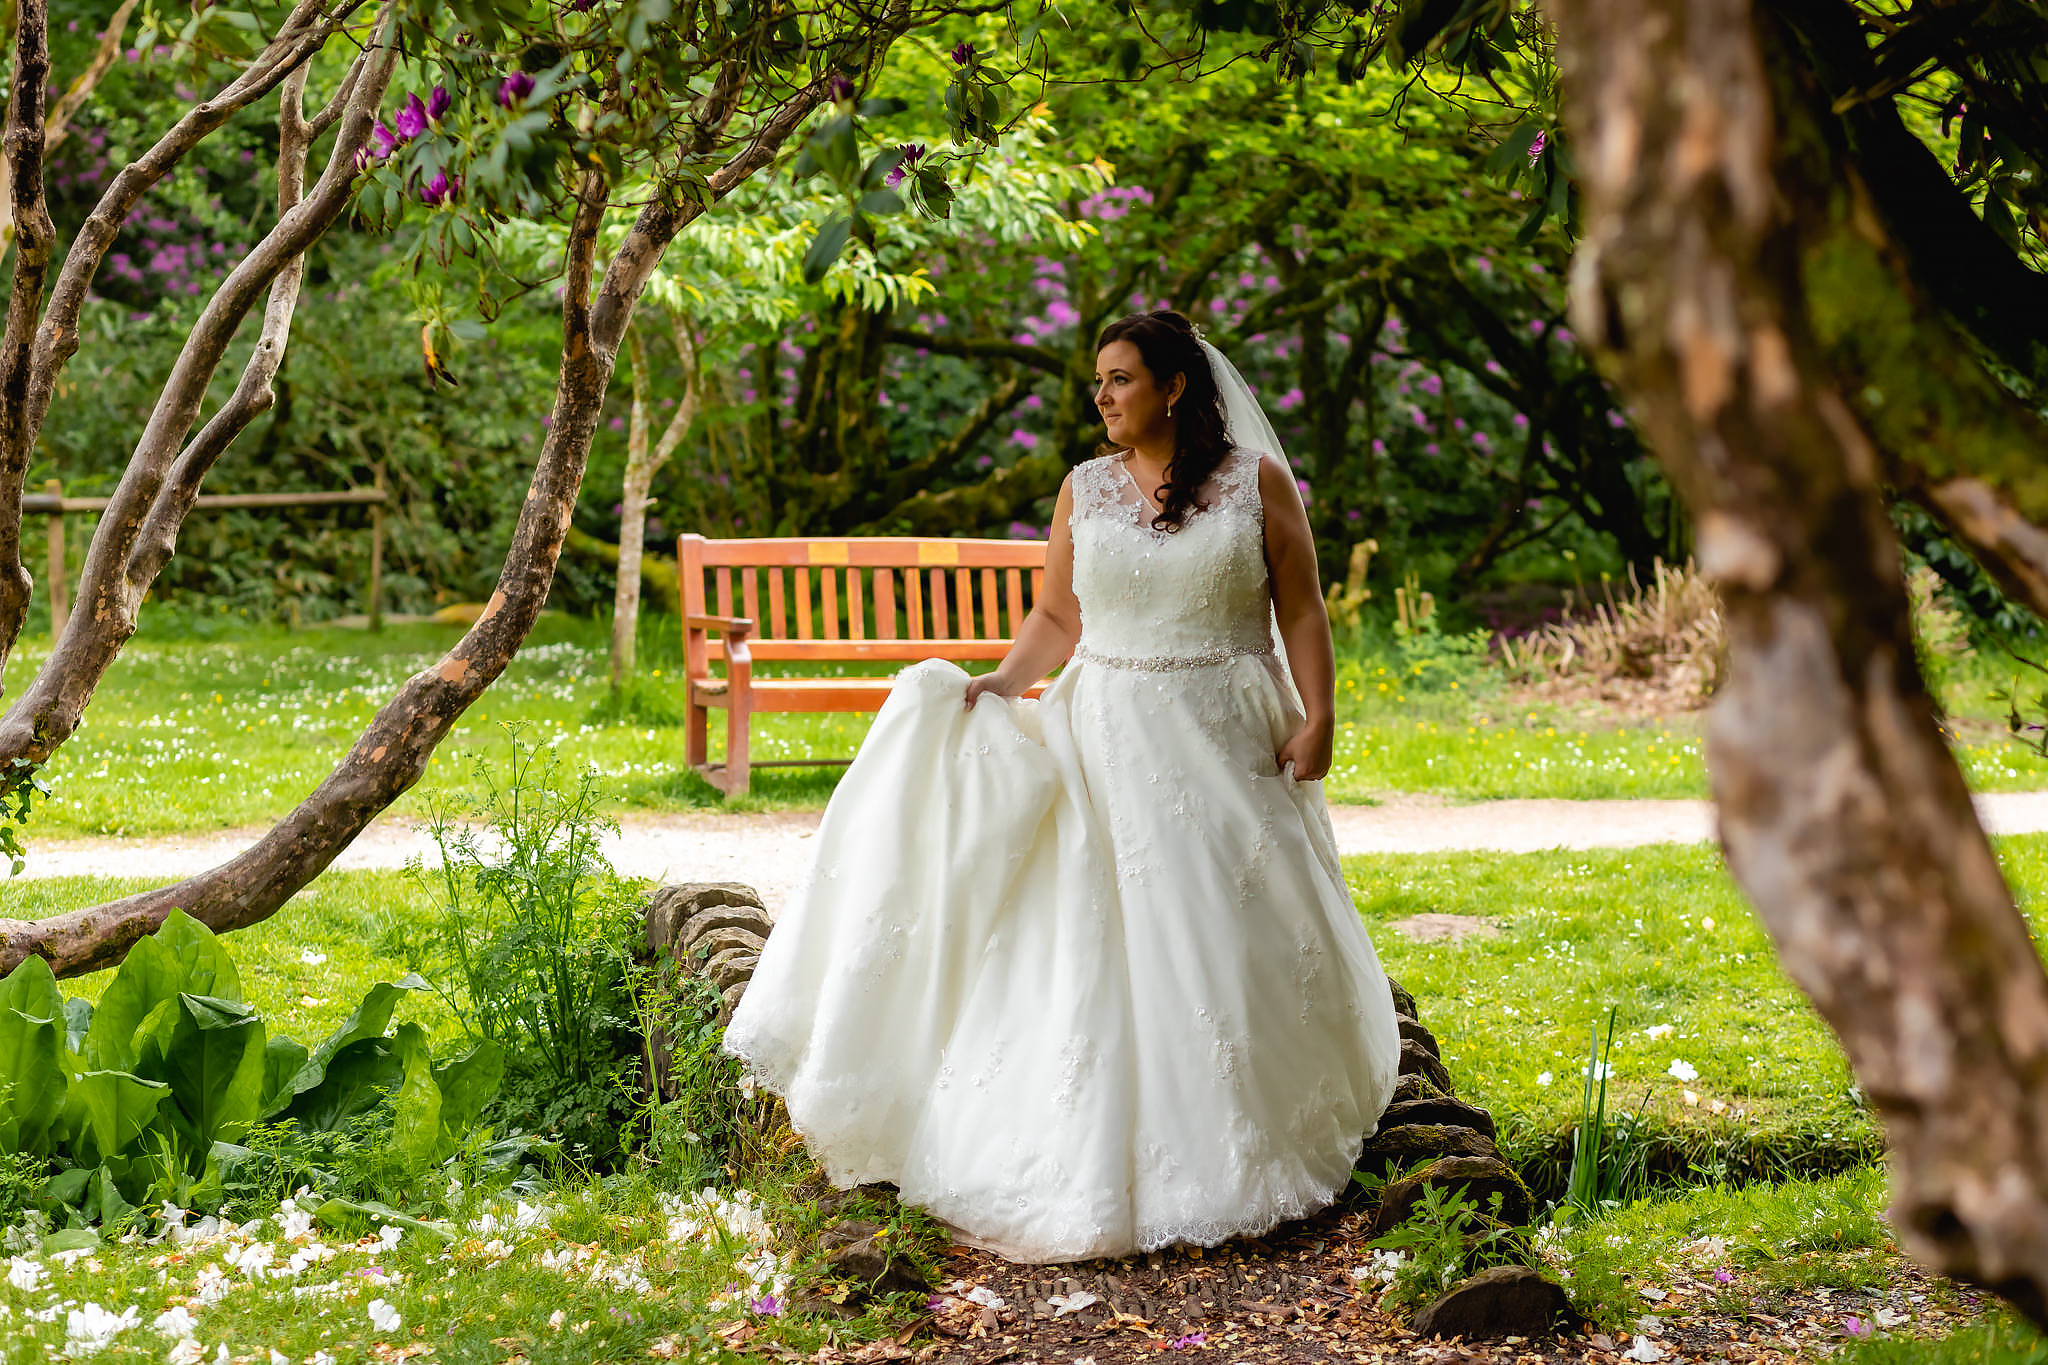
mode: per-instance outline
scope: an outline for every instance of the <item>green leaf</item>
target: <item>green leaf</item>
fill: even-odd
[[[892,97],[867,98],[856,106],[856,115],[861,118],[882,118],[905,112],[910,107],[906,101]]]
[[[404,1214],[386,1204],[376,1201],[354,1201],[331,1197],[311,1212],[315,1220],[325,1226],[341,1232],[360,1235],[386,1222],[448,1241],[454,1241],[454,1231],[447,1224],[427,1222]]]
[[[64,1252],[92,1250],[100,1245],[99,1235],[92,1228],[68,1228],[45,1235],[38,1240],[37,1251],[46,1256]],[[60,1202],[71,1204],[83,1197],[85,1185],[89,1183],[92,1172],[82,1170],[74,1172],[65,1172],[67,1176],[77,1175],[80,1188],[78,1195]]]
[[[440,1092],[441,1152],[446,1153],[460,1144],[468,1129],[475,1125],[484,1108],[497,1093],[502,1079],[504,1055],[502,1046],[485,1039],[466,1053],[434,1069],[434,1078]]]
[[[808,141],[807,146],[819,165],[843,188],[851,188],[859,171],[859,153],[852,120],[844,115],[838,115],[826,121]]]
[[[358,1006],[334,1033],[320,1043],[283,1088],[269,1093],[264,1108],[264,1116],[268,1117],[293,1104],[297,1097],[321,1085],[334,1058],[345,1049],[368,1039],[381,1038],[388,1029],[393,1012],[406,993],[429,989],[428,984],[416,974],[409,974],[397,982],[380,982],[373,985]]]
[[[66,1079],[62,1061],[63,998],[46,960],[32,955],[0,982],[0,1153],[45,1151],[52,1124],[61,1111]]]
[[[803,278],[806,284],[815,284],[821,281],[844,250],[852,228],[852,220],[848,215],[840,214],[823,224],[803,261]]]
[[[94,1002],[80,997],[71,997],[64,1001],[63,1011],[65,1024],[65,1047],[68,1056],[74,1058],[80,1053],[94,1013]]]
[[[308,1048],[286,1035],[267,1040],[264,1057],[263,1112],[266,1116],[273,1113],[292,1097],[287,1087],[305,1066],[309,1058]]]
[[[233,1140],[260,1116],[265,1073],[266,1030],[251,1008],[238,1002],[183,993],[178,998],[178,1013],[157,1030],[157,1037],[145,1048],[137,1071],[146,1076],[157,1076],[171,1084],[172,1104],[168,1113],[189,1157],[202,1157],[216,1140]]]
[[[116,1157],[158,1120],[159,1110],[172,1091],[167,1084],[116,1071],[91,1071],[72,1079],[65,1096],[65,1125],[73,1142],[85,1144],[79,1150],[95,1161]]]
[[[393,1052],[402,1068],[402,1078],[392,1094],[393,1107],[389,1146],[412,1169],[422,1169],[435,1161],[442,1138],[442,1093],[434,1075],[426,1031],[417,1023],[409,1022],[399,1027],[392,1041]]]
[[[92,1015],[81,1052],[83,1067],[92,1070],[135,1070],[138,1057],[136,1036],[146,1016],[164,1002],[185,993],[239,1001],[241,992],[238,974],[226,951],[211,931],[178,909],[173,909],[158,932],[136,943],[106,989]]]
[[[929,212],[940,219],[949,219],[955,197],[953,190],[940,173],[930,169],[921,169],[916,172],[915,181],[919,196]]]
[[[864,194],[858,203],[859,210],[864,213],[878,215],[888,215],[902,212],[905,206],[901,196],[893,189],[884,188]]]
[[[299,1124],[302,1131],[321,1132],[338,1130],[352,1118],[375,1107],[389,1090],[403,1080],[403,1066],[394,1055],[390,1040],[375,1036],[344,1047],[327,1065],[320,1085],[298,1095],[284,1112]]]

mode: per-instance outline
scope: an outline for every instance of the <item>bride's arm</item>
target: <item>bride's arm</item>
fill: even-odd
[[[1008,698],[1016,698],[1070,655],[1081,631],[1080,609],[1072,588],[1072,552],[1069,523],[1071,507],[1071,476],[1063,482],[1057,496],[1048,542],[1044,576],[1033,605],[1003,661],[993,672],[970,679],[965,692],[965,704],[972,706],[980,695],[991,692]]]
[[[1281,766],[1293,761],[1295,779],[1305,781],[1323,777],[1331,765],[1334,733],[1334,649],[1316,561],[1313,535],[1292,474],[1278,458],[1268,453],[1260,459],[1259,488],[1264,510],[1266,555],[1270,587],[1287,664],[1306,711],[1305,724],[1282,747],[1277,756]]]

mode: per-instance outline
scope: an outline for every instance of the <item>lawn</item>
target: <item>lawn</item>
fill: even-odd
[[[1671,1295],[1655,1308],[1680,1332],[1689,1313],[1725,1315],[1738,1299],[1763,1311],[1837,1290],[1849,1317],[1881,1300],[1944,1328],[1981,1310],[1938,1282],[1915,1285],[1883,1223],[1877,1136],[1833,1041],[1776,967],[1764,936],[1706,847],[1575,853],[1353,857],[1345,870],[1388,969],[1412,988],[1463,1093],[1494,1111],[1507,1148],[1540,1187],[1554,1186],[1578,1099],[1590,1025],[1621,1006],[1611,1067],[1616,1101],[1645,1115],[1639,1139],[1658,1153],[1652,1197],[1548,1239],[1544,1252],[1599,1322],[1624,1330],[1644,1312],[1643,1286]],[[182,1305],[208,1361],[222,1342],[233,1357],[275,1348],[291,1361],[389,1359],[409,1345],[433,1344],[436,1360],[592,1361],[667,1351],[708,1358],[727,1333],[751,1330],[805,1351],[823,1339],[817,1322],[751,1310],[784,1274],[800,1284],[804,1274],[770,1234],[674,1235],[677,1191],[664,1189],[657,1170],[597,1183],[566,1173],[551,1187],[473,1204],[453,1241],[407,1232],[392,1249],[361,1233],[266,1222],[189,1253],[169,1244],[108,1246],[66,1264],[41,1260],[0,1296],[20,1327],[2,1359],[38,1360],[64,1346],[73,1310],[136,1307],[135,1325],[114,1334],[107,1357],[162,1357],[177,1341],[150,1328]],[[426,915],[425,892],[403,872],[326,875],[275,917],[229,938],[250,998],[282,1029],[311,1040],[337,1025],[369,983],[406,970],[395,929]],[[2048,835],[2001,839],[1999,852],[2031,915],[2048,895]],[[42,916],[127,889],[80,877],[17,884],[18,913]],[[1498,932],[1435,943],[1411,942],[1394,924],[1423,910],[1468,917]],[[1968,1326],[1966,1338],[1984,1359],[2034,1359],[2032,1334],[1995,1321]],[[460,1027],[443,1003],[420,993],[404,1009],[447,1043]],[[775,1219],[812,1216],[782,1188],[794,1167],[754,1186]],[[905,1305],[872,1312],[848,1331],[871,1338],[909,1322]],[[515,1232],[500,1225],[521,1199],[551,1211]],[[1855,1346],[1871,1360],[1894,1359],[1877,1340]],[[105,975],[71,986],[94,996]],[[297,1250],[300,1271],[273,1273]]]
[[[286,812],[325,776],[384,700],[459,637],[459,627],[405,624],[376,635],[343,629],[237,633],[213,640],[158,640],[145,633],[129,646],[98,691],[84,726],[45,769],[55,797],[39,810],[27,833],[34,837],[141,836],[261,824]],[[1490,669],[1429,691],[1406,689],[1398,665],[1377,653],[1352,649],[1340,662],[1338,739],[1328,790],[1333,801],[1359,802],[1390,792],[1434,792],[1461,799],[1704,797],[1708,791],[1694,716],[1631,722],[1592,708],[1525,703]],[[601,628],[588,621],[550,616],[499,681],[462,720],[397,811],[418,815],[437,799],[472,788],[470,762],[508,724],[518,724],[601,772],[619,809],[667,810],[720,805],[716,792],[684,766],[673,622],[650,621],[643,632],[643,675],[622,707],[609,704]],[[1959,686],[1959,757],[1979,790],[2048,788],[2048,760],[2007,740],[1994,728],[1988,664]],[[756,760],[851,756],[866,731],[867,716],[777,715],[755,721]],[[840,768],[761,770],[741,809],[822,807]],[[6,672],[12,691],[42,659],[33,640]],[[714,725],[713,754],[722,749],[722,732]]]

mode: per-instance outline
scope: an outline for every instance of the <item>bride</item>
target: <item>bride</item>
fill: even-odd
[[[887,1180],[969,1242],[1021,1263],[1059,1262],[1253,1235],[1328,1205],[1342,1190],[1395,1085],[1400,1045],[1388,985],[1343,881],[1320,781],[1332,757],[1334,660],[1306,514],[1271,429],[1235,368],[1175,311],[1123,317],[1100,335],[1095,400],[1109,436],[1108,452],[1073,469],[1058,493],[1042,591],[1001,666],[979,678],[937,659],[905,668],[824,815],[809,876],[775,927],[723,1041],[786,1103],[792,1124],[837,1187]],[[1067,665],[1038,702],[1018,698],[1063,659]]]

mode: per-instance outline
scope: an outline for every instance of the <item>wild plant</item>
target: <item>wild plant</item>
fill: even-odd
[[[1379,1306],[1393,1312],[1412,1311],[1471,1275],[1496,1266],[1528,1264],[1533,1254],[1529,1230],[1509,1224],[1500,1217],[1504,1196],[1498,1191],[1491,1192],[1484,1209],[1463,1191],[1448,1185],[1425,1185],[1413,1210],[1402,1224],[1369,1243],[1370,1248],[1402,1254]]]

